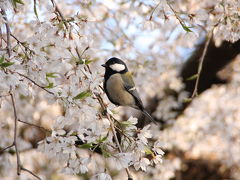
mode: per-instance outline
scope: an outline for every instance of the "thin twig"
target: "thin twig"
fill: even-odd
[[[15,147],[17,162],[17,175],[19,175],[21,174],[21,170],[25,171],[29,173],[38,179],[40,180],[42,179],[29,170],[23,167],[22,167],[21,163],[20,158],[17,141],[17,130],[18,120],[16,106],[13,92],[11,87],[10,90],[9,94],[11,98],[14,114],[14,137],[13,144],[7,147],[0,151],[2,152],[14,146]],[[5,21],[6,21],[5,23],[7,35],[7,52],[9,57],[11,57],[11,47],[10,36],[11,34],[9,24],[6,13],[4,9],[2,9],[1,12]],[[36,85],[40,87],[42,87],[38,85],[32,80],[26,76],[19,73],[17,73],[21,76],[23,76],[32,82]],[[49,91],[44,88],[41,89],[43,89],[51,94],[53,94],[53,93]]]
[[[24,46],[24,42],[21,42],[16,36],[11,33],[10,35],[17,41],[17,43],[24,47],[26,49],[30,51],[30,53],[36,54],[35,53],[35,52],[25,45]]]
[[[149,21],[151,21],[153,16],[153,14],[156,10],[160,4],[161,2],[162,4],[161,0],[154,8],[152,12],[151,13],[150,18],[149,16]]]
[[[114,137],[115,140],[120,153],[122,153],[123,152],[120,144],[118,140],[116,132],[113,121],[112,120],[108,112],[106,112],[106,115],[110,123],[110,124]],[[131,177],[131,176],[130,172],[128,168],[124,169],[126,170],[128,177],[129,180]]]
[[[52,3],[55,8],[55,10],[60,17],[66,28],[67,29],[68,29],[68,25],[62,13],[58,7],[55,1],[53,0],[51,0]]]
[[[75,50],[79,59],[82,60],[82,58],[84,54],[90,47],[88,46],[83,50],[81,54],[80,54],[77,46],[76,45]]]
[[[114,124],[110,115],[107,111],[106,108],[107,108],[104,103],[100,95],[99,94],[95,94],[102,108],[106,110],[106,114],[108,121],[109,119],[111,129],[113,133],[114,139],[116,142],[119,152],[121,153],[123,152],[119,142],[117,136]],[[132,177],[128,168],[125,168],[128,176],[128,179],[132,179]]]
[[[12,143],[12,144],[4,148],[0,151],[0,154],[6,150],[14,146],[14,143]]]
[[[34,12],[38,20],[39,20],[38,14],[37,11],[37,4],[36,0],[34,0]]]
[[[116,126],[114,126],[118,131],[122,133],[124,137],[126,137],[131,143],[132,141],[132,139],[131,138],[126,135],[128,134],[125,134],[125,132],[123,130]]]
[[[20,175],[21,171],[21,164],[19,154],[17,142],[17,123],[18,119],[17,114],[15,103],[14,97],[12,92],[11,91],[10,89],[10,94],[13,108],[14,112],[14,138],[13,145],[14,143],[17,159],[17,174]]]
[[[14,137],[13,146],[15,146],[16,155],[17,159],[17,175],[20,175],[21,174],[21,170],[25,171],[29,173],[38,179],[41,180],[41,178],[36,175],[31,171],[25,168],[21,165],[20,157],[18,149],[17,140],[17,124],[18,120],[16,107],[15,103],[14,96],[11,90],[10,89],[9,95],[10,93],[13,108],[14,112]],[[10,147],[9,145],[8,149]]]
[[[18,72],[16,72],[9,70],[11,73],[16,73],[32,82],[33,84],[42,89],[48,93],[56,97],[56,98],[60,99],[64,102],[65,102],[63,97],[58,97],[52,92],[48,90],[47,91],[47,87],[46,89],[45,87],[40,85],[33,80],[28,77],[25,75]],[[75,105],[79,108],[81,107],[76,103],[74,102],[70,102],[68,99],[67,102]]]
[[[107,119],[109,120],[110,124],[114,137],[114,138],[116,142],[120,153],[122,153],[123,152],[120,144],[118,140],[116,132],[113,121],[112,120],[108,112],[106,112]]]
[[[87,46],[83,51],[80,56],[82,59],[82,57],[86,51],[91,47]]]
[[[19,119],[18,120],[18,121],[28,125],[33,126],[40,129],[45,131],[51,133],[51,131],[41,126],[37,125],[27,122],[23,121]]]
[[[10,37],[10,33],[11,33],[9,24],[6,13],[4,9],[1,10],[1,14],[2,14],[5,21],[6,30],[7,36],[7,52],[9,57],[11,57],[11,48]]]
[[[209,44],[212,37],[213,31],[213,29],[209,34],[207,38],[207,40],[204,46],[204,49],[201,57],[200,60],[198,68],[197,77],[195,84],[194,90],[192,95],[191,98],[195,98],[193,97],[198,96],[198,88],[200,76],[202,69],[204,60]]]
[[[22,169],[20,170],[25,171],[29,173],[38,179],[40,180],[42,179],[31,171],[23,167],[20,168]]]
[[[76,45],[75,50],[79,59],[82,61],[82,58],[84,54],[90,47],[88,46],[83,50],[81,54],[80,54],[78,49]],[[85,64],[87,68],[87,70],[88,70],[91,75],[92,73],[92,72],[88,64]]]
[[[174,15],[179,22],[183,29],[188,32],[193,32],[189,29],[192,27],[188,27],[184,21],[185,20],[181,19],[181,17],[177,14],[179,13],[175,11],[173,7],[172,7],[168,1],[167,2],[167,3],[170,8],[174,14]]]
[[[2,47],[3,41],[2,43],[3,39],[2,29],[0,27],[0,38],[1,36],[0,43],[0,47]]]
[[[54,93],[48,90],[44,87],[36,83],[36,82],[25,75],[18,72],[14,72],[12,73],[16,73],[25,78],[32,82],[32,83],[42,89],[50,94],[54,95]]]
[[[9,70],[11,73],[16,73],[32,82],[33,84],[42,89],[48,93],[54,96],[59,99],[60,99],[64,102],[65,102],[63,97],[58,97],[52,92],[48,90],[47,91],[47,87],[46,89],[45,87],[40,85],[33,80],[28,77],[25,75],[18,72],[16,72]],[[76,103],[74,102],[71,102],[68,100],[66,101],[69,103],[71,103],[75,105],[79,108],[81,107]]]

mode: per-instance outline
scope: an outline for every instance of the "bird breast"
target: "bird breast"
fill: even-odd
[[[120,74],[115,74],[111,76],[110,77],[106,83],[106,88],[108,92],[109,99],[113,102],[117,103],[123,106],[133,106],[135,105],[135,101],[132,95],[125,89],[123,80]]]

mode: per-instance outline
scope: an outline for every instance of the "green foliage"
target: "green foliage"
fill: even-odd
[[[0,59],[0,64],[3,63],[4,59],[4,57],[3,55]]]
[[[58,76],[54,75],[57,73],[52,72],[54,73],[46,73],[46,77],[49,78],[56,78]]]
[[[49,83],[45,88],[49,88],[49,89],[54,87],[54,83],[50,82]]]
[[[153,150],[152,152],[150,149],[146,148],[145,151],[146,155],[150,155],[154,156]]]
[[[190,103],[192,100],[192,98],[185,98],[183,102],[186,103]]]
[[[111,157],[112,155],[107,151],[106,146],[107,145],[102,144],[100,147],[102,153],[105,158]]]
[[[36,1],[34,1],[34,14],[36,15],[37,19],[39,19],[37,10]]]
[[[49,80],[49,78],[55,78],[58,76],[54,75],[57,73],[53,72],[51,73],[46,73],[46,79],[48,83],[48,85],[44,88],[49,88],[49,89],[54,87],[54,83]]]
[[[193,27],[189,27],[185,25],[186,24],[182,22],[180,21],[179,21],[181,26],[182,26],[183,29],[187,32],[193,32],[191,31],[193,30],[189,29]]]
[[[18,4],[24,5],[24,2],[21,0],[12,0],[13,4],[13,5],[16,9],[17,5]]]
[[[190,77],[185,80],[189,81],[197,79],[198,75],[199,74],[195,74]]]
[[[82,100],[92,95],[93,94],[89,91],[84,91],[80,93],[73,98],[73,100],[78,100],[76,99]]]
[[[88,149],[93,148],[94,147],[93,143],[85,143],[87,144],[78,145],[79,148]]]
[[[5,59],[3,55],[0,59],[0,66],[1,68],[5,68],[10,66],[14,64],[14,62],[4,62]]]
[[[103,143],[107,138],[107,136],[106,136],[102,138],[100,138],[97,142],[99,143]]]
[[[6,63],[2,63],[1,62],[0,67],[4,67],[2,68],[10,66],[14,64],[14,62],[4,62]]]

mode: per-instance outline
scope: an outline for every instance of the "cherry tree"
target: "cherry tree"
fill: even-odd
[[[240,112],[238,107],[239,101],[239,79],[240,25],[239,1],[233,0],[172,1],[168,0],[158,1],[115,1],[111,0],[101,1],[80,1],[70,0],[62,1],[0,0],[1,11],[0,92],[0,134],[2,138],[0,142],[0,179],[52,179],[73,179],[80,178],[85,179],[167,179],[176,178],[186,159],[196,160],[200,159],[220,163],[224,170],[233,169],[227,176],[233,178],[239,177],[239,144]],[[147,109],[158,122],[158,125],[151,124],[130,108],[115,106],[109,102],[103,90],[103,78],[104,70],[100,65],[113,56],[119,57],[125,61],[132,72],[138,89]]]

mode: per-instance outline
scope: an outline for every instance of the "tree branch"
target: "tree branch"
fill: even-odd
[[[14,146],[14,143],[12,143],[12,144],[2,149],[1,148],[0,154],[6,150]]]
[[[37,11],[37,4],[36,0],[34,0],[34,5],[33,9],[34,7],[34,12],[38,20],[39,20],[38,14]]]
[[[61,99],[64,103],[65,102],[63,97],[58,97],[52,92],[48,90],[46,90],[48,89],[40,85],[33,80],[28,77],[25,75],[18,72],[16,72],[9,70],[11,73],[16,73],[21,76],[27,79],[33,83],[33,84],[42,89],[48,93],[56,97],[57,98]],[[68,100],[66,101],[69,103],[74,104],[79,108],[81,107],[75,102],[71,102]]]
[[[207,40],[204,46],[203,52],[201,57],[200,60],[198,68],[197,77],[195,84],[193,93],[191,97],[191,98],[195,98],[193,97],[198,96],[198,88],[200,76],[202,70],[203,64],[203,62],[205,58],[206,54],[209,44],[209,43],[212,38],[213,30],[212,30],[207,38]]]
[[[10,32],[10,36],[14,38],[17,42],[19,44],[31,53],[35,54],[35,52],[25,45],[23,41],[22,43],[16,36],[11,33]],[[25,51],[24,53],[28,56]]]
[[[18,121],[28,125],[33,126],[47,132],[51,133],[51,130],[49,130],[41,126],[37,125],[27,122],[23,121],[19,119],[18,120]]]
[[[14,112],[14,139],[13,144],[15,147],[16,154],[17,160],[17,174],[20,175],[21,171],[21,164],[19,154],[17,142],[17,123],[18,119],[16,109],[14,97],[12,92],[11,91],[10,89],[10,94],[13,108]]]
[[[60,17],[66,28],[67,29],[68,29],[68,25],[62,13],[58,7],[55,1],[53,0],[51,0],[52,3],[55,8],[56,13],[55,14],[60,16]]]
[[[204,68],[202,69],[198,87],[198,94],[202,93],[202,92],[211,87],[212,84],[223,84],[227,83],[227,79],[219,78],[217,74],[222,69],[228,64],[232,62],[236,56],[240,53],[240,40],[237,41],[233,43],[225,41],[223,41],[221,45],[217,47],[216,46],[212,38],[209,43],[207,51],[204,59],[203,66]],[[202,42],[197,45],[196,48],[192,54],[184,64],[180,72],[180,76],[183,80],[183,82],[185,86],[185,90],[191,94],[193,93],[195,85],[195,81],[193,80],[187,80],[198,72],[199,60],[201,58],[206,41],[205,39],[205,42]]]
[[[18,121],[17,112],[14,95],[12,91],[12,87],[11,86],[9,93],[9,94],[11,98],[12,105],[14,113],[14,139],[12,145],[11,145],[7,147],[0,151],[3,152],[8,149],[14,146],[15,147],[17,162],[17,175],[19,175],[21,174],[21,170],[25,171],[29,173],[38,179],[41,180],[41,178],[36,175],[31,171],[25,168],[21,165],[20,156],[18,148],[17,139],[17,129]],[[6,13],[4,9],[1,9],[1,15],[2,13],[4,20],[7,22],[5,22],[7,37],[7,52],[9,57],[11,57],[11,44],[10,39],[11,33],[9,24]],[[21,76],[23,76],[32,82],[36,85],[40,87],[46,91],[51,94],[53,94],[53,93],[47,90],[43,87],[42,87],[37,84],[32,80],[26,76],[19,73],[17,73]]]
[[[42,179],[31,171],[23,167],[20,168],[22,169],[20,170],[25,171],[29,173],[33,176],[40,180]]]
[[[33,83],[35,85],[42,89],[50,94],[54,95],[54,93],[48,90],[44,87],[36,83],[36,82],[25,75],[18,72],[14,72],[12,73],[16,73],[21,76],[27,79]]]
[[[6,13],[4,9],[2,7],[1,11],[1,15],[2,14],[5,21],[6,21],[5,24],[7,36],[7,52],[9,57],[11,57],[11,48],[10,35],[11,31],[10,33],[10,28]]]
[[[14,112],[14,140],[12,145],[7,147],[7,148],[3,149],[5,150],[10,147],[15,146],[16,155],[17,159],[17,175],[20,175],[21,174],[21,170],[25,171],[29,173],[38,179],[41,180],[41,178],[36,175],[31,171],[25,168],[21,165],[20,157],[18,149],[17,140],[17,124],[18,120],[16,107],[13,92],[12,94],[12,90],[10,90],[9,95],[10,93],[13,108]]]
[[[150,15],[149,20],[150,22],[152,20],[154,12],[155,12],[158,7],[161,3],[161,0],[153,9]]]
[[[112,120],[112,118],[109,113],[108,113],[106,108],[107,108],[104,103],[100,95],[101,94],[95,94],[99,102],[99,103],[104,110],[106,110],[106,115],[108,120],[109,120],[112,132],[113,132],[114,139],[116,142],[119,152],[121,153],[123,152],[119,142],[117,136],[114,124]],[[128,168],[125,168],[126,172],[127,172],[128,178],[129,180],[132,179],[133,179]]]

